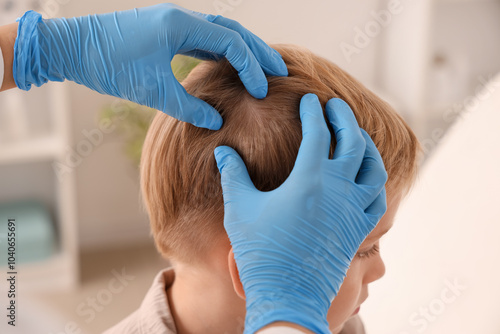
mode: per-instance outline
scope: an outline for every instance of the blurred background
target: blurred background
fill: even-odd
[[[418,182],[401,207],[392,230],[382,241],[382,252],[387,268],[386,276],[370,288],[370,299],[360,308],[368,333],[412,334],[417,333],[500,333],[498,317],[500,289],[495,279],[500,273],[497,267],[500,251],[497,240],[500,220],[495,210],[500,199],[499,153],[500,95],[500,0],[367,0],[345,1],[184,0],[174,2],[191,10],[223,15],[238,21],[269,43],[291,43],[304,46],[339,65],[392,105],[417,133],[425,153]],[[157,272],[168,265],[155,250],[139,194],[138,158],[143,137],[153,112],[111,97],[103,96],[70,82],[48,84],[29,92],[11,91],[0,94],[0,256],[2,275],[7,273],[5,245],[7,218],[16,217],[18,231],[19,325],[14,329],[1,321],[1,333],[98,333],[113,325],[137,308]],[[157,0],[0,0],[0,24],[10,23],[30,8],[43,13],[44,18],[102,13],[157,4]],[[111,293],[108,285],[119,277],[127,277],[120,292]],[[2,278],[0,285],[0,306],[4,307],[7,286]],[[181,59],[174,65],[181,70],[194,66],[192,62]]]

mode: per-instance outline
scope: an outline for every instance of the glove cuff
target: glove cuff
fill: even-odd
[[[266,295],[253,300],[247,297],[247,309],[245,321],[245,327],[244,334],[252,334],[264,327],[274,322],[281,321],[293,323],[301,326],[319,334],[330,334],[329,326],[326,318],[327,310],[318,310],[318,308],[310,304],[310,301],[306,300],[289,299],[277,296],[277,294],[266,294]]]
[[[13,76],[16,84],[20,89],[27,91],[31,89],[32,84],[38,87],[49,81],[54,81],[61,82],[65,80],[63,56],[72,52],[58,45],[56,39],[62,36],[65,31],[51,30],[47,23],[54,23],[50,25],[57,30],[57,26],[54,20],[43,20],[41,14],[31,10],[25,13],[22,17],[18,19],[19,24],[17,37],[14,47]]]
[[[19,24],[18,27],[17,36],[14,47],[13,76],[17,87],[27,91],[31,89],[31,85],[34,84],[40,86],[48,81],[47,79],[42,79],[34,73],[40,72],[35,68],[39,62],[40,58],[36,51],[36,46],[38,43],[37,24],[42,21],[42,16],[37,12],[30,10],[25,13],[22,17],[17,20]]]

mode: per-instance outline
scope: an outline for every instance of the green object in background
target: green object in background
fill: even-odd
[[[139,166],[143,143],[151,122],[157,111],[128,101],[120,101],[118,106],[116,105],[106,107],[101,112],[100,117],[100,121],[109,120],[118,133],[125,141],[125,152],[135,166]]]
[[[151,122],[157,111],[154,109],[139,105],[132,102],[124,101],[119,103],[121,105],[106,106],[102,111],[100,115],[100,120],[110,120],[113,125],[125,140],[125,152],[135,166],[139,166],[143,143]],[[177,80],[180,82],[185,79],[192,69],[202,61],[195,58],[180,55],[176,55],[171,62],[172,70]]]
[[[37,201],[33,200],[26,201],[0,204],[0,268],[7,266],[7,262],[9,249],[8,240],[8,219],[15,219],[15,259],[16,265],[32,262],[40,261],[48,258],[56,252],[57,248],[57,242],[55,225],[44,205]]]
[[[194,58],[180,55],[176,55],[173,59],[171,63],[172,70],[176,79],[181,83],[188,75],[198,64],[202,62],[201,60]]]

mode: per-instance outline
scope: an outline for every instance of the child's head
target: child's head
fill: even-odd
[[[367,248],[372,254],[375,241],[370,241],[370,236],[374,236],[391,225],[400,197],[407,193],[415,177],[419,147],[416,137],[400,116],[389,106],[349,75],[332,63],[305,50],[294,46],[275,45],[287,65],[289,77],[269,77],[269,93],[265,99],[257,100],[249,95],[240,81],[236,72],[227,61],[205,62],[197,66],[183,83],[188,93],[202,99],[220,111],[224,121],[223,127],[218,131],[211,131],[178,121],[159,111],[152,123],[144,144],[141,165],[141,180],[143,200],[148,211],[157,248],[162,254],[178,263],[196,265],[204,262],[222,246],[227,250],[230,246],[223,225],[223,199],[219,175],[213,152],[217,146],[224,145],[232,147],[240,154],[257,189],[267,191],[276,188],[285,181],[293,167],[301,140],[301,125],[299,117],[299,100],[307,93],[315,93],[324,107],[329,98],[338,97],[347,102],[352,109],[360,126],[368,132],[379,150],[388,173],[387,190],[388,212],[360,248],[361,253]],[[331,313],[344,314],[346,307],[339,307],[337,313],[334,306],[338,299],[358,305],[368,292],[360,287],[380,277],[383,272],[383,264],[378,256],[368,256],[366,251],[354,260],[339,294],[332,305]],[[337,324],[343,322],[344,316],[329,315],[329,320]],[[335,139],[332,135],[332,152],[335,146]],[[342,295],[342,290],[346,290],[353,290]]]

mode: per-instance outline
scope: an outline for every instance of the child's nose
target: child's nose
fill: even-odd
[[[364,283],[367,284],[377,280],[384,276],[385,272],[385,266],[384,262],[380,256],[375,256],[377,257],[374,257],[366,271],[364,279]]]

